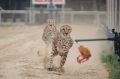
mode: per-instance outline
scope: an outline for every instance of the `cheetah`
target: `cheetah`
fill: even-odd
[[[53,38],[52,45],[52,49],[49,57],[49,61],[48,64],[49,62],[47,69],[51,71],[55,71],[64,72],[64,68],[63,67],[66,61],[67,56],[69,51],[73,44],[73,41],[70,35],[70,34],[72,30],[71,26],[67,25],[64,25],[60,27],[60,32],[57,32],[56,36]],[[53,58],[56,56],[59,55],[61,58],[60,63],[58,68],[57,66],[57,68],[53,66]]]
[[[54,37],[57,32],[57,30],[55,26],[55,20],[53,19],[48,19],[47,21],[47,25],[44,30],[43,33],[42,39],[45,43],[47,47],[49,44],[51,44],[52,41]]]
[[[49,54],[51,53],[52,47],[51,47],[53,39],[56,35],[58,31],[57,30],[55,24],[55,20],[53,19],[48,19],[47,21],[47,25],[44,29],[43,32],[42,39],[46,46],[45,48],[45,52],[44,55],[45,53],[43,63],[44,63],[44,67],[46,70],[46,63],[48,62],[49,58]]]

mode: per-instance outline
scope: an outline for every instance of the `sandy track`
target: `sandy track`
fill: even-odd
[[[83,42],[76,44],[75,42],[74,44],[68,55],[68,57],[65,66],[65,74],[61,75],[56,75],[45,70],[44,70],[42,61],[43,61],[45,45],[41,39],[42,31],[43,31],[42,27],[38,26],[40,27],[34,26],[36,27],[14,27],[4,28],[0,28],[1,33],[0,34],[0,79],[106,79],[108,78],[108,74],[106,70],[100,60],[101,46],[106,42]],[[93,26],[73,26],[73,30],[72,35],[71,33],[73,39],[79,38],[92,37],[98,36],[99,32],[98,32],[99,30],[100,29]],[[77,49],[80,44],[84,45],[90,48],[92,54],[92,58],[87,62],[86,62],[83,64],[79,64],[76,62],[76,58],[79,54],[78,50]],[[37,54],[38,50],[40,53],[40,55]]]

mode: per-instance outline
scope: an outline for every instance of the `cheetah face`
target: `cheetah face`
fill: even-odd
[[[69,35],[70,34],[72,30],[71,26],[67,25],[63,25],[62,27],[61,25],[60,32],[61,33],[65,36]]]
[[[49,19],[48,18],[47,23],[49,26],[54,26],[55,24],[55,20],[53,19]]]

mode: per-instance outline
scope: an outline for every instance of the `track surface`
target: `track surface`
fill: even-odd
[[[74,42],[74,44],[69,53],[68,56],[65,66],[65,73],[61,75],[57,75],[50,72],[46,72],[48,71],[44,70],[43,65],[44,52],[45,46],[41,38],[44,26],[36,26],[32,27],[28,26],[22,27],[0,27],[0,79],[107,79],[108,77],[108,73],[104,67],[100,60],[100,54],[102,50],[101,46],[102,47],[106,42],[84,42],[78,43],[78,44]],[[72,34],[71,34],[73,39],[80,38],[86,38],[98,36],[99,33],[101,36],[103,35],[99,32],[99,28],[92,26],[81,25],[81,26],[74,25],[73,28]],[[77,50],[79,45],[83,45],[89,47],[92,54],[92,56],[90,60],[82,64],[79,64],[76,62],[76,58],[79,54],[78,50]],[[37,53],[39,50],[39,56]],[[60,57],[56,58],[57,59]]]

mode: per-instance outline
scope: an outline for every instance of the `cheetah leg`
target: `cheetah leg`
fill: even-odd
[[[52,71],[53,67],[53,60],[54,56],[52,52],[48,58],[48,65],[47,70]]]
[[[64,68],[63,67],[66,61],[67,56],[68,52],[65,52],[63,56],[61,56],[61,59],[59,68],[56,70],[59,72],[64,72]]]
[[[52,49],[51,44],[49,45],[47,45],[45,51],[44,64],[44,68],[46,69],[51,68],[51,65],[50,60],[52,60],[51,57],[52,59],[51,55],[52,57],[51,52],[52,54]]]
[[[53,50],[50,54],[49,59],[48,57],[49,61],[48,59],[48,65],[47,70],[51,71],[54,70],[53,61],[54,58],[57,54],[58,53]]]

